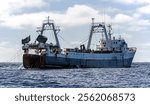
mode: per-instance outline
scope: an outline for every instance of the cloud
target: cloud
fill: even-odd
[[[150,4],[139,8],[138,7],[138,12],[144,14],[150,14]]]
[[[118,24],[123,23],[128,23],[132,21],[134,19],[132,17],[124,14],[118,14],[114,17],[113,21],[116,23],[120,23]]]
[[[20,22],[23,21],[27,22],[24,18],[18,15],[18,18],[17,15],[13,15],[16,13],[20,13],[20,15],[22,11],[26,9],[33,8],[39,8],[45,5],[46,5],[46,0],[35,0],[37,1],[31,0],[3,0],[2,2],[1,0],[0,7],[0,25],[3,26],[12,26],[12,27],[14,26],[19,27],[19,23],[21,27],[21,25],[25,25]],[[24,15],[25,14],[21,15],[24,16]],[[27,24],[26,22],[25,26]],[[27,18],[26,16],[25,18]],[[9,24],[11,25],[8,25]],[[12,25],[13,24],[15,25]]]
[[[133,3],[137,0],[115,0],[116,2],[129,4]]]
[[[42,19],[46,17],[44,16],[48,16],[47,13],[43,12],[41,13],[37,13],[25,14],[17,15],[5,16],[0,18],[1,21],[0,26],[3,26],[11,28],[20,28],[27,27],[33,25],[31,26],[35,26],[39,25],[40,21],[38,20],[42,20]]]
[[[89,23],[90,19],[90,18],[95,17],[101,17],[98,12],[98,11],[88,6],[84,5],[74,5],[73,7],[69,7],[65,13],[49,12],[44,12],[32,13],[16,15],[9,15],[1,17],[0,18],[1,21],[0,26],[5,26],[13,28],[22,28],[26,26],[36,26],[40,24],[41,23],[41,19],[42,20],[47,16],[51,16],[49,17],[53,19],[57,22],[62,25],[71,26],[81,25],[84,24]],[[107,15],[106,18],[109,18]]]
[[[127,4],[128,6],[128,4],[132,5],[135,4],[139,4],[138,7],[138,9],[136,9],[136,13],[137,12],[141,14],[150,14],[150,10],[149,12],[150,8],[150,0],[115,0],[115,2],[122,3],[123,4]],[[139,6],[140,6],[140,7],[139,8]]]
[[[22,10],[24,8],[34,8],[34,7],[38,8],[44,5],[45,5],[45,0],[35,0],[37,1],[33,0],[3,0],[2,2],[1,0],[0,7],[0,14],[3,15],[12,13],[18,11]]]
[[[101,12],[89,6],[85,5],[75,5],[71,7],[70,7],[64,12],[55,12],[49,11],[51,12],[45,12],[29,13],[13,15],[1,16],[0,19],[0,26],[12,28],[21,28],[32,27],[36,27],[41,25],[43,19],[44,19],[48,16],[50,16],[50,18],[56,20],[54,21],[63,27],[63,28],[66,27],[78,26],[86,24],[88,24],[92,21],[90,19],[94,17],[96,20],[94,21],[106,21],[106,23],[111,23],[112,21],[114,25],[123,25],[121,26],[127,30],[125,31],[139,31],[143,29],[146,29],[147,26],[150,26],[150,21],[147,19],[141,19],[141,16],[137,13],[135,13],[131,16],[126,14],[120,13],[113,15],[115,16],[111,18],[108,14],[105,14],[105,20],[104,18],[104,14],[101,14]]]
[[[139,31],[143,30],[141,31],[147,30],[147,29],[150,25],[150,20],[148,19],[142,19],[140,15],[141,14],[134,13],[136,14],[130,15],[132,16],[125,14],[116,14],[114,18],[112,20],[113,22],[116,26],[116,28],[121,26],[122,30],[127,31],[128,32],[129,31],[133,31],[131,32],[135,31]]]
[[[115,2],[123,3],[124,5],[124,3],[127,4],[145,4],[150,3],[150,1],[148,0],[115,0]]]
[[[105,15],[98,10],[86,5],[77,5],[76,3],[76,5],[69,7],[68,8],[65,12],[57,11],[58,12],[50,11],[42,12],[44,11],[39,12],[35,12],[18,14],[8,14],[0,15],[0,26],[2,27],[17,28],[36,27],[41,25],[43,19],[44,19],[48,16],[50,16],[50,18],[55,20],[55,22],[56,22],[63,27],[69,27],[82,25],[87,24],[89,24],[91,20],[90,19],[94,17],[94,18],[98,19],[94,21],[107,21],[105,22],[109,23],[113,22],[116,25],[121,25],[128,31],[139,31],[145,29],[146,29],[147,26],[150,26],[150,21],[147,19],[142,19],[142,18],[141,14],[137,11],[132,15],[122,13],[121,14],[119,9],[115,9],[115,10],[119,11],[114,14],[114,17],[110,16],[109,15],[111,15],[111,13],[108,15],[109,14],[105,14]],[[18,8],[22,9],[23,8],[39,8],[40,6],[44,6],[47,1],[45,0],[38,0],[35,2],[34,2],[30,0],[24,0],[21,2],[20,0],[16,0],[12,1],[6,0],[4,4],[6,4],[11,7],[7,7],[6,5],[5,9],[7,9],[12,12],[14,11],[14,9],[10,10],[9,9],[13,7],[16,9]],[[149,3],[149,1],[147,0],[142,0],[144,1],[138,0],[116,0],[116,2],[120,2],[135,3]],[[145,10],[141,8],[141,12]],[[109,10],[111,10],[110,7]],[[105,16],[105,20],[104,18]]]

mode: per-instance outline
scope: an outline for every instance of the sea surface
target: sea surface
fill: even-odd
[[[133,63],[131,68],[99,68],[69,69],[24,69],[21,63],[0,63],[0,87],[3,88],[146,88],[150,87],[150,63]]]

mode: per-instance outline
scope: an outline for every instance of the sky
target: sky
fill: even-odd
[[[107,24],[112,24],[113,32],[113,36],[118,37],[121,35],[126,41],[129,47],[136,47],[137,51],[135,57],[133,61],[136,62],[150,62],[150,15],[150,0],[0,0],[0,62],[21,61],[23,52],[22,50],[21,39],[27,37],[25,36],[31,35],[32,41],[34,41],[38,34],[36,32],[36,28],[42,25],[42,21],[46,19],[46,17],[50,16],[50,19],[54,20],[56,25],[60,25],[61,31],[58,35],[59,41],[60,39],[60,44],[62,48],[67,47],[77,47],[83,42],[85,42],[88,37],[90,30],[91,18],[95,18],[95,22],[104,22]],[[93,39],[93,45],[94,47],[94,42],[98,42],[100,35],[95,35]],[[53,39],[53,36],[48,35],[49,39]]]

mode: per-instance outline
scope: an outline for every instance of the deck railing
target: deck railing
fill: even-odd
[[[135,47],[131,47],[127,49],[130,51],[134,51],[134,52],[138,49]]]

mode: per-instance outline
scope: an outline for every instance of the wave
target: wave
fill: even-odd
[[[13,70],[24,69],[23,64],[21,63],[16,63],[12,62],[14,63],[10,62],[5,63],[7,62],[2,62],[4,63],[0,63],[0,70]]]

